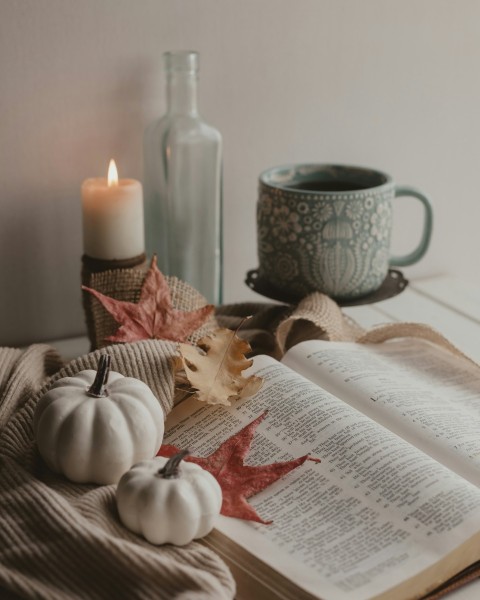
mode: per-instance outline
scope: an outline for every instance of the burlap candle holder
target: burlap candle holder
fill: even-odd
[[[125,261],[109,261],[93,259],[87,256],[82,256],[82,284],[114,299],[130,302],[137,303],[139,299],[143,282],[149,266],[145,254]],[[98,300],[84,290],[82,300],[85,314],[87,329],[92,351],[110,344],[105,338],[114,334],[119,326]],[[208,304],[207,300],[196,290],[186,283],[174,277],[167,276],[166,279],[170,289],[172,304],[177,310],[190,311],[200,308]],[[193,344],[219,326],[213,314],[207,322],[188,338]]]

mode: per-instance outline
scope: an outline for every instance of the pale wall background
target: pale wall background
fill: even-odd
[[[226,302],[257,298],[243,283],[245,272],[256,265],[255,218],[257,174],[271,165],[304,161],[334,161],[372,166],[391,172],[399,183],[410,183],[429,193],[435,202],[436,217],[433,243],[427,257],[417,266],[404,269],[408,278],[451,272],[478,280],[480,253],[480,213],[478,177],[480,158],[480,1],[470,0],[67,0],[0,0],[0,344],[15,344],[80,334],[84,331],[80,297],[81,216],[79,190],[84,177],[104,175],[109,157],[116,157],[121,176],[142,178],[142,135],[146,124],[163,113],[165,106],[161,55],[165,50],[196,49],[201,53],[200,107],[204,117],[219,128],[224,135],[225,259]],[[408,250],[419,233],[418,213],[408,200],[398,207],[394,251]]]

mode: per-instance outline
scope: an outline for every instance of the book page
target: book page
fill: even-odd
[[[264,520],[272,519],[274,523],[268,526],[221,516],[217,529],[262,561],[293,581],[302,589],[325,600],[362,600],[381,594],[432,565],[478,531],[480,519],[480,491],[475,487],[356,410],[269,357],[255,357],[252,371],[264,378],[264,386],[255,396],[241,400],[230,407],[203,405],[192,399],[181,404],[169,415],[164,443],[190,448],[195,455],[206,456],[217,448],[219,444],[268,408],[268,415],[258,428],[246,464],[257,465],[292,459],[308,453],[322,461],[319,465],[309,461],[249,500]]]
[[[297,345],[285,355],[283,362],[295,370],[345,401],[402,437],[476,485],[480,486],[480,370],[468,362],[439,347],[422,340],[404,339],[376,345],[368,345],[334,342],[310,341]]]

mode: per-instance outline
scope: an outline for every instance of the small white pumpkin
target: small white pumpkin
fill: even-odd
[[[121,476],[135,463],[155,455],[162,443],[164,430],[164,415],[160,403],[146,384],[141,381],[110,370],[111,357],[105,353],[100,358],[98,371],[84,370],[75,375],[58,380],[38,402],[34,417],[34,432],[40,454],[50,468],[75,482],[104,484],[117,483]]]
[[[189,452],[185,450],[168,459],[161,456],[139,463],[123,475],[117,487],[116,497],[118,510],[121,521],[129,530],[142,535],[152,544],[162,544],[169,543],[182,546],[195,539],[203,537],[211,531],[222,506],[222,494],[220,486],[215,478],[210,473],[194,463],[180,461]]]

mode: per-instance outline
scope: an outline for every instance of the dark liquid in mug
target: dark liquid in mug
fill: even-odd
[[[287,186],[292,189],[319,192],[325,191],[326,192],[332,191],[333,192],[362,190],[367,189],[372,186],[361,185],[350,181],[343,181],[339,180],[335,181],[314,181],[304,182],[297,184]]]

